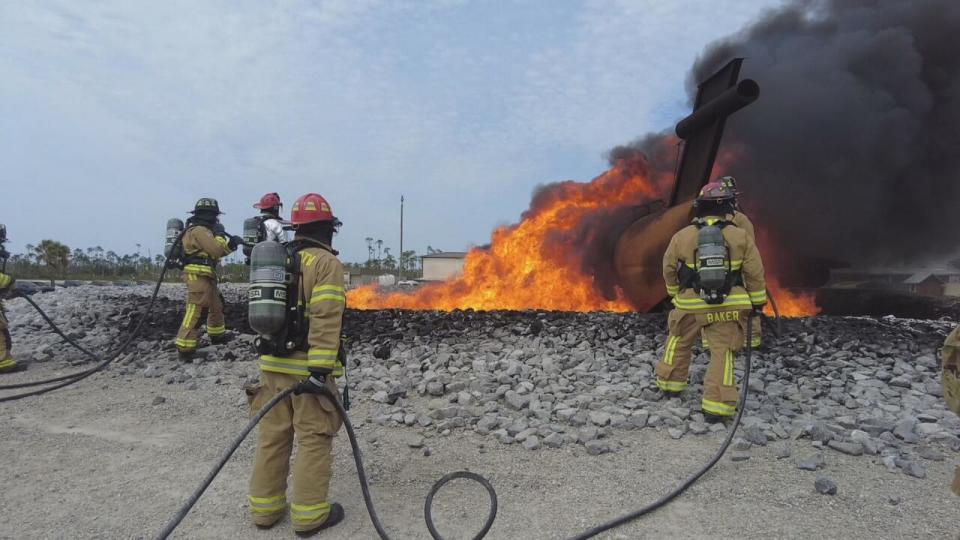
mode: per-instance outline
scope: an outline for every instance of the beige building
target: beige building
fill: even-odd
[[[422,280],[427,281],[443,281],[460,274],[463,270],[466,252],[440,252],[422,256]]]

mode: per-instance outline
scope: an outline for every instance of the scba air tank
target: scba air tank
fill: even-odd
[[[243,227],[243,237],[245,244],[243,250],[245,255],[249,257],[252,252],[252,246],[263,240],[261,235],[262,219],[259,217],[252,217],[244,220]]]
[[[283,245],[274,241],[259,242],[253,249],[251,256],[248,316],[250,327],[261,336],[271,336],[280,332],[285,326],[287,306],[287,278],[286,266],[287,252]]]
[[[184,229],[184,222],[177,218],[172,218],[167,221],[166,230],[164,254],[165,258],[170,258],[174,247],[177,241]]]

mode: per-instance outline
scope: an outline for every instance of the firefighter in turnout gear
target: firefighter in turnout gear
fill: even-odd
[[[175,341],[181,361],[189,361],[198,346],[201,322],[206,322],[206,331],[212,342],[222,342],[225,338],[224,302],[218,287],[217,265],[220,259],[233,252],[243,241],[241,237],[227,235],[218,219],[220,212],[218,202],[211,198],[201,198],[197,202],[182,237],[183,265],[182,278],[187,285],[187,298],[186,311]]]
[[[734,373],[734,355],[744,344],[746,321],[750,311],[762,309],[767,300],[762,262],[753,238],[727,220],[733,210],[733,193],[720,182],[706,184],[697,198],[693,223],[673,236],[663,257],[663,272],[668,294],[673,298],[674,308],[668,317],[668,336],[663,357],[656,369],[656,385],[665,392],[678,393],[686,388],[693,344],[701,331],[709,342],[711,358],[705,377],[702,410],[710,418],[734,416],[738,395]]]
[[[0,374],[17,370],[18,365],[11,356],[12,341],[8,326],[8,322],[3,307],[2,299],[12,292],[15,281],[12,277],[0,270]],[[0,224],[0,262],[5,270],[7,258],[10,256],[3,245],[7,240],[5,225]]]
[[[283,243],[287,243],[287,235],[280,214],[283,205],[279,196],[277,193],[269,193],[264,195],[254,207],[261,211],[261,226],[263,227],[262,236],[258,241],[274,241]]]
[[[956,327],[947,337],[941,353],[942,367],[942,378],[943,396],[949,408],[956,414],[960,415],[960,327]],[[955,477],[951,488],[955,494],[960,495],[960,466],[956,466]]]
[[[715,181],[724,185],[733,195],[733,210],[728,220],[735,226],[744,230],[753,241],[756,242],[755,229],[752,222],[741,210],[739,203],[739,193],[736,180],[733,176],[725,176]],[[758,316],[753,323],[754,332],[751,338],[751,345],[754,349],[760,347],[762,343],[762,319]],[[705,349],[709,349],[709,342],[701,335],[703,345]]]
[[[287,334],[284,342],[295,343],[293,350],[272,352],[261,350],[259,384],[247,390],[253,413],[284,389],[299,385],[303,391],[279,403],[261,420],[253,473],[250,481],[249,502],[254,524],[261,528],[271,527],[281,519],[288,507],[286,493],[291,454],[295,436],[298,446],[292,477],[293,485],[289,508],[292,525],[298,536],[309,536],[343,521],[344,511],[340,504],[328,502],[328,492],[332,470],[332,442],[342,423],[333,403],[326,396],[316,393],[323,384],[337,396],[335,379],[343,375],[344,367],[340,357],[342,319],[345,307],[343,267],[332,247],[332,238],[340,222],[334,217],[328,202],[319,195],[311,193],[300,197],[292,207],[291,219],[295,232],[294,240],[286,246],[291,273],[295,277],[287,287],[287,299],[298,299],[299,336]]]

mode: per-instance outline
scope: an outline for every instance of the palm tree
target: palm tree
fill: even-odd
[[[377,260],[381,260],[381,249],[384,243],[382,239],[378,239],[376,240],[377,250]]]

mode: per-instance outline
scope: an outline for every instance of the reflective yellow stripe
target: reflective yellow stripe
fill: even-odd
[[[308,359],[312,360],[317,359],[324,359],[329,358],[336,359],[338,351],[335,349],[329,349],[311,348],[308,352]]]
[[[175,341],[175,345],[181,348],[196,348],[198,344],[198,340],[185,339],[177,338]]]
[[[284,511],[286,508],[286,499],[285,495],[267,498],[263,498],[248,496],[250,502],[251,510],[254,514],[272,514]]]
[[[684,390],[688,385],[688,383],[684,381],[670,381],[656,378],[655,382],[656,382],[657,387],[664,391],[671,392],[679,392]]]
[[[753,304],[759,304],[766,303],[768,299],[767,294],[765,290],[760,291],[748,292],[748,295]]]
[[[707,304],[703,299],[697,298],[686,298],[674,297],[673,302],[674,306],[681,310],[692,311],[721,310],[735,308],[751,308],[753,304],[751,302],[748,295],[744,294],[728,295],[722,304]]]
[[[736,412],[736,407],[732,405],[728,405],[724,403],[712,401],[703,398],[702,403],[702,411],[711,414],[722,416],[733,416]]]
[[[8,275],[0,273],[0,289],[7,287],[10,284],[12,280]]]
[[[189,264],[184,267],[184,271],[189,274],[193,274],[214,277],[215,273],[211,267],[204,265],[193,264]]]
[[[9,355],[8,357],[0,361],[0,370],[6,371],[11,369],[17,366],[17,364]]]
[[[679,336],[669,336],[665,349],[664,356],[664,363],[668,365],[673,365],[675,351],[677,342],[679,341]]]
[[[680,288],[679,285],[667,285],[666,288],[668,295],[672,297],[679,293]]]
[[[229,245],[229,241],[225,238],[221,236],[217,236],[216,235],[215,240],[224,250],[231,251]]]
[[[291,504],[291,521],[295,523],[302,524],[310,523],[318,521],[330,513],[330,507],[329,503],[321,503],[314,505],[305,505]]]
[[[185,313],[184,318],[182,322],[181,327],[185,329],[192,327],[192,321],[196,311],[197,306],[194,304],[188,304]]]
[[[734,386],[734,366],[733,355],[732,351],[727,350],[725,354],[725,361],[723,377],[723,385],[728,386]]]
[[[307,252],[300,252],[301,266],[312,266],[316,262],[317,258],[316,256],[311,254]]]
[[[762,342],[762,338],[760,334],[756,334],[752,337],[751,342],[751,347],[754,348],[761,346]]]
[[[324,285],[318,285],[312,288],[312,293],[315,294],[320,293],[328,291],[340,292],[344,292],[344,287],[330,284]]]
[[[743,264],[743,260],[731,260],[730,263],[730,269],[734,271],[737,271],[741,269]]]
[[[341,303],[345,303],[345,297],[341,294],[326,294],[316,295],[316,294],[311,297],[310,304],[311,305],[318,303],[322,301],[329,300]]]
[[[208,335],[215,336],[221,335],[225,334],[226,329],[225,326],[207,326],[207,331]]]

